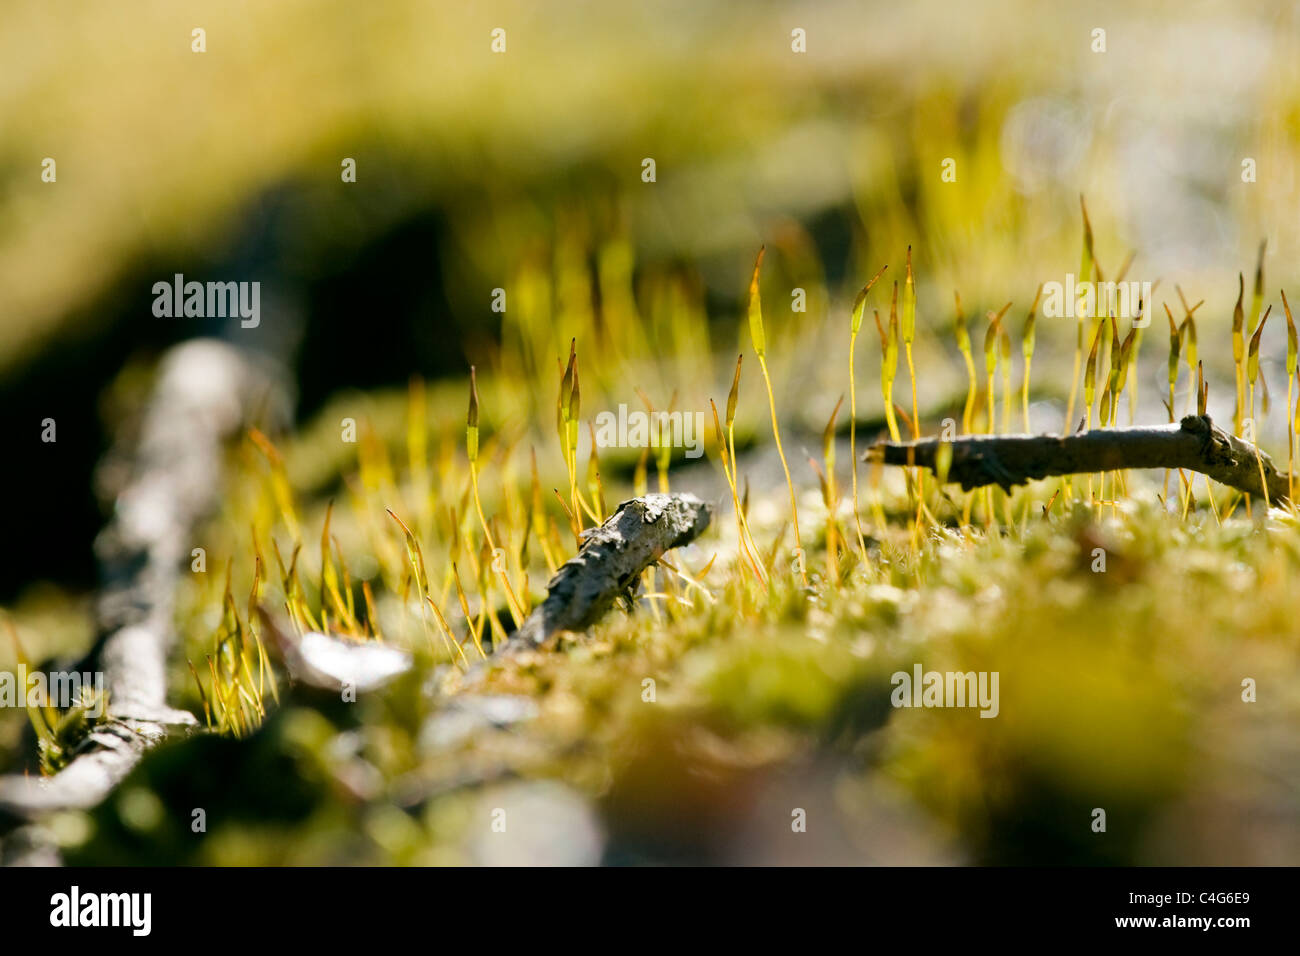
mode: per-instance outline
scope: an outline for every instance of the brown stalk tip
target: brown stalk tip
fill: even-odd
[[[1268,318],[1271,313],[1271,303],[1265,311],[1251,340],[1249,347],[1249,354],[1255,356],[1259,354],[1261,336]]]
[[[749,292],[751,303],[758,291],[761,268],[765,255],[765,245],[762,245],[756,258],[752,274]]]
[[[569,408],[569,416],[570,420],[577,421],[580,417],[580,390],[578,365],[575,356],[573,367],[572,390],[570,395]]]
[[[726,422],[729,428],[734,421],[738,400],[738,391],[741,373],[743,354],[738,356],[732,385],[728,396],[727,405]]]
[[[470,399],[467,421],[468,427],[475,428],[478,426],[479,414],[479,402],[476,384],[476,371],[475,366],[471,366]]]

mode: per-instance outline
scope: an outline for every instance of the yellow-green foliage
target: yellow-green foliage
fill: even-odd
[[[871,536],[841,532],[866,516],[840,494],[835,403],[808,474],[820,476],[824,518],[802,567],[792,552],[779,486],[761,490],[762,513],[751,506],[736,425],[781,418],[774,391],[744,389],[739,356],[731,371],[724,417],[713,403],[709,450],[735,514],[699,543],[645,573],[640,606],[548,651],[480,673],[471,670],[542,595],[546,578],[576,547],[560,528],[582,528],[603,517],[604,466],[620,449],[589,456],[587,494],[576,483],[577,437],[592,432],[579,400],[581,340],[552,366],[560,388],[552,427],[549,410],[509,422],[502,407],[538,408],[498,375],[471,373],[469,418],[457,422],[455,389],[413,383],[407,394],[342,398],[299,434],[272,440],[256,431],[233,452],[228,507],[207,532],[215,548],[232,555],[229,585],[196,580],[181,607],[196,694],[194,703],[215,730],[244,737],[276,709],[260,614],[361,641],[383,640],[412,650],[420,674],[434,673],[446,695],[472,690],[528,695],[540,704],[535,732],[513,753],[485,741],[474,761],[504,760],[524,774],[556,775],[597,793],[609,773],[626,782],[662,772],[620,754],[653,753],[684,726],[706,728],[730,740],[734,759],[762,766],[789,760],[812,744],[882,734],[867,774],[886,773],[951,834],[967,859],[1014,861],[1017,829],[1029,820],[1049,833],[1048,845],[1073,860],[1146,860],[1142,827],[1184,799],[1222,799],[1233,790],[1233,750],[1204,741],[1217,720],[1244,727],[1234,706],[1241,674],[1275,666],[1300,567],[1293,513],[1274,509],[1260,531],[1237,518],[1231,494],[1207,498],[1180,478],[1178,508],[1138,474],[1116,481],[1105,511],[1089,491],[1053,480],[1020,491],[994,514],[992,497],[980,505],[987,533],[970,524],[951,488],[927,481],[920,504],[933,519],[920,534],[900,474],[873,476]],[[1003,696],[996,721],[963,711],[897,710],[889,706],[891,674],[920,662],[928,669],[999,672]],[[1111,421],[1134,364],[1136,328],[1120,340],[1117,319],[1102,317],[1092,331],[1081,393],[1088,418]],[[397,776],[424,765],[410,734],[437,704],[396,690],[362,723],[380,773]],[[984,339],[987,430],[999,430],[994,398],[1000,374],[1007,426],[1012,348],[1005,306],[990,315]],[[1098,849],[1052,821],[1097,806],[1119,808],[1122,838]],[[374,859],[421,859],[443,840],[425,820]],[[1180,328],[1169,311],[1171,403],[1181,356],[1195,345],[1190,308]],[[886,374],[896,369],[902,331],[895,287],[888,331],[876,316]],[[334,425],[343,407],[362,408],[358,443],[336,455]],[[767,344],[755,267],[747,320],[753,344]],[[1267,310],[1244,356],[1244,379],[1256,384]],[[1032,305],[1020,347],[1028,375],[1037,339]],[[659,708],[643,709],[643,678],[656,674]],[[851,347],[865,310],[867,285],[850,310]],[[402,708],[410,727],[381,723],[390,707]],[[1152,859],[1194,859],[1197,851],[1161,851]],[[971,347],[958,318],[958,348],[969,365]],[[1249,748],[1268,753],[1268,740],[1245,730]],[[622,495],[636,460],[623,449]],[[676,462],[656,460],[665,484]],[[1110,370],[1099,382],[1103,346]],[[1195,390],[1205,396],[1199,359]],[[710,387],[726,387],[722,367]]]

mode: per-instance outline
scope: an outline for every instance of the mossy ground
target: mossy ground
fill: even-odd
[[[792,55],[784,8],[568,9],[512,18],[510,58],[489,55],[479,11],[418,3],[358,21],[354,3],[209,12],[214,59],[246,50],[217,92],[165,10],[129,24],[108,10],[72,36],[42,3],[23,3],[7,39],[57,33],[15,102],[15,155],[59,155],[61,186],[14,174],[3,203],[16,227],[0,240],[0,364],[92,314],[130,340],[61,338],[51,349],[103,356],[118,387],[92,393],[110,430],[126,433],[147,389],[147,351],[197,327],[140,325],[153,280],[251,263],[298,298],[262,327],[268,349],[303,333],[296,384],[310,414],[290,427],[270,414],[229,450],[221,513],[193,536],[204,566],[183,568],[170,696],[212,729],[159,749],[102,809],[51,821],[71,860],[82,862],[490,862],[508,859],[872,862],[1284,862],[1300,855],[1295,518],[1205,487],[1157,474],[1039,483],[1005,503],[924,484],[925,516],[898,473],[859,468],[864,549],[856,542],[846,432],[855,407],[857,451],[892,427],[934,434],[947,418],[967,429],[1071,429],[1106,403],[1125,424],[1166,421],[1163,311],[1145,331],[1039,319],[1031,383],[1022,350],[1034,288],[1078,267],[1077,192],[1088,190],[1097,237],[1077,276],[1118,275],[1127,256],[1181,325],[1174,411],[1193,410],[1196,322],[1215,421],[1239,419],[1247,339],[1273,304],[1260,355],[1260,441],[1281,464],[1290,432],[1278,285],[1293,283],[1295,182],[1297,33],[1270,7],[1108,4],[1104,14],[1006,1],[990,7],[830,5],[809,15],[809,55]],[[505,550],[505,575],[525,605],[576,546],[570,524],[662,482],[718,504],[712,530],[644,582],[637,609],[506,664],[473,667],[512,617],[487,537]],[[42,571],[19,568],[9,617],[32,660],[57,665],[89,648],[94,610],[77,583],[41,584],[90,543],[65,533],[70,501],[32,509],[64,466],[46,466],[8,497],[11,520],[44,543]],[[352,705],[273,681],[257,606],[293,624],[410,648],[416,672]],[[709,439],[703,464],[619,447],[588,456],[592,414],[624,404],[703,412]],[[891,707],[891,674],[913,668],[999,672],[1000,713]],[[755,246],[767,242],[765,351],[799,516],[806,575],[792,563],[793,514],[742,296]],[[709,402],[723,412],[737,352],[746,354],[729,460],[757,554],[744,555]],[[7,409],[39,422],[82,369],[31,373],[5,394]],[[1230,351],[1231,303],[1265,233],[1280,277],[1262,286]],[[0,763],[37,773],[20,710],[0,712]],[[477,363],[480,411],[475,502],[464,426],[469,362]],[[849,302],[884,261],[891,267],[866,304],[849,378]],[[554,401],[571,339],[581,355],[581,409]],[[409,391],[354,391],[347,384],[394,380],[393,369],[428,377]],[[56,121],[81,115],[87,89],[101,90],[97,123]],[[518,840],[493,840],[495,808],[509,809]],[[362,179],[340,189],[338,160],[360,154]],[[953,332],[953,291],[964,294],[967,348]],[[1088,40],[1103,19],[1116,46],[1102,57]],[[893,357],[882,366],[872,327],[876,309]],[[66,448],[89,415],[59,414]],[[527,820],[555,819],[556,843],[529,831]],[[1238,153],[1249,150],[1260,177],[1242,181]],[[1133,366],[1107,395],[1127,340]],[[893,280],[902,287],[902,329],[889,310]],[[499,709],[445,722],[476,699]],[[1081,359],[1099,342],[1091,395]],[[640,178],[646,153],[658,159],[657,183]],[[509,292],[505,313],[487,312],[498,286]],[[30,542],[15,543],[10,568],[29,560]],[[100,57],[104,36],[130,56]],[[843,396],[829,447],[821,433]],[[810,460],[837,480],[824,492]],[[0,669],[16,660],[0,635]]]
[[[604,836],[602,858],[617,862],[652,860],[1212,863],[1283,861],[1296,850],[1295,741],[1280,729],[1300,718],[1293,622],[1300,613],[1300,551],[1294,518],[1281,511],[1220,522],[1206,506],[1182,518],[1161,507],[1157,476],[1129,475],[1130,494],[1114,507],[1062,506],[1055,481],[1012,497],[1013,528],[957,528],[962,494],[949,490],[949,509],[913,549],[902,474],[884,475],[880,494],[891,523],[883,530],[866,521],[867,562],[845,545],[835,579],[824,568],[826,511],[810,488],[801,496],[810,578],[807,588],[783,556],[774,563],[770,595],[737,569],[735,518],[722,508],[706,538],[667,557],[680,572],[700,572],[697,587],[662,569],[632,615],[617,611],[594,629],[506,662],[468,671],[422,632],[412,594],[404,603],[389,589],[366,535],[365,493],[341,507],[337,491],[362,485],[352,448],[335,448],[329,409],[321,423],[282,443],[304,539],[316,537],[333,494],[331,524],[357,593],[368,572],[385,640],[416,651],[417,673],[353,704],[281,684],[282,704],[266,699],[266,724],[220,744],[205,734],[160,750],[93,819],[62,823],[72,859],[91,861],[443,863],[495,860],[484,839],[494,808],[528,805],[531,781],[555,781],[593,824]],[[190,579],[181,605],[187,656],[198,663],[214,652],[225,582],[219,555],[231,555],[237,592],[249,585],[252,524],[271,493],[265,460],[244,446],[233,453],[227,509],[204,534],[214,564]],[[919,663],[927,670],[999,672],[1001,700],[997,719],[981,719],[976,710],[893,708],[890,675]],[[432,723],[460,700],[499,695],[529,702],[516,719],[433,734]],[[765,545],[787,537],[780,486],[750,504],[751,534]],[[190,803],[207,809],[208,833],[195,835],[173,809]],[[194,712],[204,713],[193,678],[181,663],[174,678]],[[410,470],[394,466],[391,501],[409,502]],[[319,550],[303,547],[302,581],[319,580]],[[405,444],[405,424],[372,434],[374,446]],[[795,808],[811,813],[806,844],[791,840]],[[468,634],[453,596],[445,610],[454,632]],[[535,566],[528,580],[535,601],[547,575]],[[260,600],[273,608],[285,596],[268,583]],[[1259,686],[1256,703],[1241,699],[1247,677]],[[1094,809],[1106,810],[1106,833],[1092,830]],[[318,607],[317,588],[307,583],[302,600]],[[437,583],[444,569],[430,558],[428,578]],[[467,594],[472,620],[479,614],[479,595]]]

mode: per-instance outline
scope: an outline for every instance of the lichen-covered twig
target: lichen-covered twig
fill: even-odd
[[[601,526],[586,531],[578,554],[560,567],[548,585],[548,596],[529,616],[506,645],[507,652],[537,646],[558,631],[581,631],[597,622],[619,598],[632,590],[640,574],[670,549],[690,543],[708,527],[712,512],[708,505],[692,494],[650,494],[621,503]]]
[[[913,465],[936,470],[938,450],[945,446],[952,450],[946,473],[947,481],[959,483],[964,490],[994,484],[1009,490],[1012,486],[1047,477],[1130,469],[1181,469],[1199,472],[1221,483],[1251,495],[1262,496],[1261,467],[1268,484],[1268,500],[1285,503],[1289,494],[1287,474],[1279,472],[1267,454],[1257,451],[1254,446],[1216,427],[1208,416],[1186,416],[1180,423],[1159,426],[1092,430],[1071,435],[973,435],[950,440],[926,439],[913,442],[880,442],[866,451],[865,459],[900,466]]]

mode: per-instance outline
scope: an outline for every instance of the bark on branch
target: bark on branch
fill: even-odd
[[[914,465],[936,470],[938,450],[946,446],[952,450],[946,480],[960,484],[964,490],[994,484],[1009,490],[1012,486],[1045,477],[1130,469],[1183,469],[1202,473],[1217,481],[1251,495],[1262,496],[1261,463],[1270,501],[1287,501],[1289,492],[1287,473],[1279,473],[1269,456],[1246,442],[1221,430],[1206,416],[1187,416],[1179,423],[1160,426],[1092,430],[1071,435],[975,435],[946,441],[934,438],[905,443],[881,442],[867,449],[864,460],[904,466]]]
[[[612,515],[599,527],[588,530],[577,555],[560,567],[548,585],[548,598],[531,613],[505,647],[509,651],[536,646],[558,631],[581,631],[597,622],[620,596],[629,594],[641,573],[670,549],[690,543],[710,525],[711,507],[692,494],[651,494],[621,503]]]
[[[194,726],[194,716],[167,706],[167,657],[175,639],[173,602],[177,579],[190,560],[193,528],[214,503],[219,489],[222,442],[237,431],[253,403],[265,400],[270,383],[239,350],[214,340],[197,340],[175,347],[163,362],[142,423],[138,445],[124,456],[130,473],[116,499],[113,517],[95,542],[103,586],[96,609],[101,638],[93,658],[108,693],[108,714],[81,744],[72,762],[52,777],[0,776],[0,819],[30,819],[54,810],[90,808],[99,803],[133,768],[145,750],[174,730]]]

